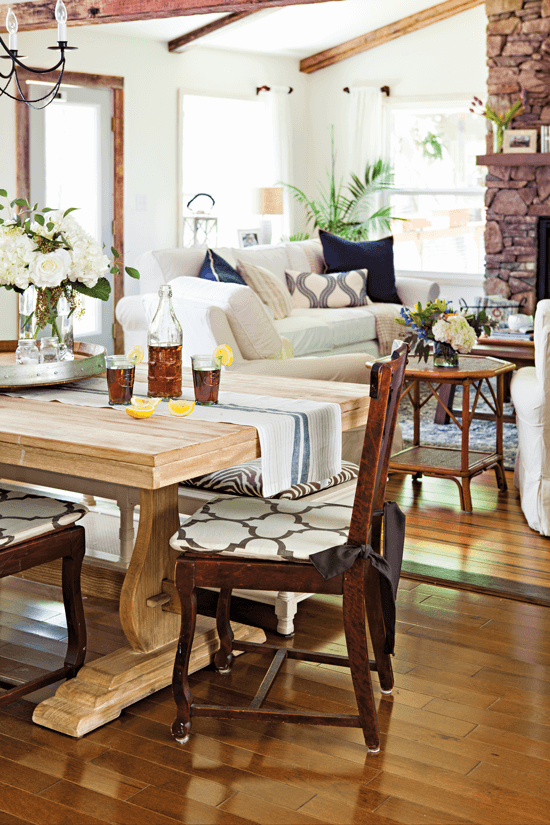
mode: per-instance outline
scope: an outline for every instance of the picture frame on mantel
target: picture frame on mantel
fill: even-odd
[[[536,153],[537,149],[537,129],[515,129],[513,130],[505,130],[502,149],[503,153]]]

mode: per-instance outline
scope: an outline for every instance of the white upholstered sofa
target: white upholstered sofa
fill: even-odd
[[[511,385],[511,397],[515,408],[518,434],[518,452],[515,471],[515,482],[520,491],[521,505],[529,526],[543,535],[550,536],[550,300],[542,300],[537,304],[534,329],[535,367],[523,367],[513,374]]]
[[[197,352],[211,352],[217,344],[228,343],[234,351],[233,371],[351,381],[366,381],[363,354],[379,355],[375,314],[369,306],[319,309],[293,309],[289,316],[275,320],[254,291],[248,287],[197,279],[206,253],[204,248],[181,248],[147,252],[134,262],[141,274],[139,295],[125,297],[117,305],[116,315],[124,330],[126,351],[135,344],[145,347],[148,326],[158,302],[157,293],[161,284],[170,283],[173,290],[173,306],[184,330],[184,359]],[[321,242],[313,240],[240,249],[222,248],[214,251],[234,267],[244,261],[267,269],[280,280],[286,290],[285,270],[324,272]],[[407,305],[436,299],[440,287],[432,280],[413,277],[401,277],[397,273],[396,284],[400,299]],[[284,338],[292,343],[294,358],[281,359]]]

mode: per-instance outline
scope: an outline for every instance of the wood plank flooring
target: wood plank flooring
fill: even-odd
[[[0,711],[0,825],[169,825],[177,822],[198,825],[316,825],[323,822],[338,825],[452,825],[539,825],[550,820],[550,608],[403,578],[398,597],[398,627],[395,662],[396,686],[392,696],[383,696],[374,684],[383,744],[380,755],[366,755],[358,730],[196,719],[188,746],[177,746],[168,734],[174,711],[169,687],[132,706],[117,720],[77,741],[32,724],[33,707],[51,688]],[[461,514],[453,482],[391,478],[390,494],[408,510],[407,553],[423,557],[439,554],[440,564],[471,565],[490,575],[494,565],[505,565],[508,575],[550,585],[550,543],[525,526],[514,489],[500,495],[489,473],[473,482],[475,513]],[[0,581],[0,670],[30,676],[63,654],[65,629],[59,589],[17,579]],[[269,698],[273,705],[349,712],[354,705],[350,676],[344,669],[289,661]],[[299,605],[295,637],[287,644],[344,652],[339,600],[334,597],[312,597]],[[260,678],[259,656],[243,655],[226,678],[206,669],[192,676],[196,699],[239,703],[253,695]],[[86,598],[91,659],[117,648],[123,641],[114,602]],[[235,615],[274,630],[274,614],[268,606],[236,600]],[[202,608],[211,608],[207,594]]]

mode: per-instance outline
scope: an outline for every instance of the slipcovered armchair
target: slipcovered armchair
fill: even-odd
[[[518,451],[515,470],[515,484],[519,488],[522,508],[529,526],[543,535],[550,536],[550,300],[541,300],[536,309],[534,338],[535,350],[535,367],[523,367],[514,374],[511,384],[511,396],[515,408],[518,433]]]

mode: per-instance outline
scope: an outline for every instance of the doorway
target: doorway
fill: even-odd
[[[54,207],[80,207],[75,217],[87,232],[105,245],[105,252],[111,258],[110,247],[114,246],[121,255],[117,262],[123,270],[123,78],[66,72],[57,100],[41,111],[16,104],[17,148],[17,189],[20,196],[25,197],[32,203]],[[114,308],[124,293],[124,276],[107,274],[113,289],[108,303],[86,298],[84,317],[75,320],[75,338],[105,346],[108,352],[124,352],[122,328],[114,320]],[[32,82],[33,77],[29,76],[26,82]]]

